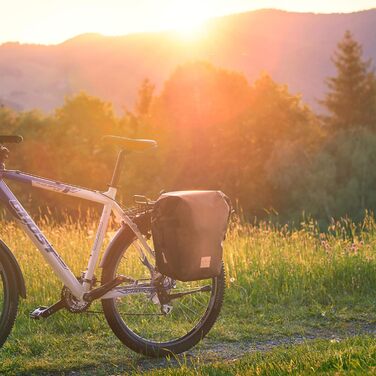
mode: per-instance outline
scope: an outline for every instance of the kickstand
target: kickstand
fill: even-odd
[[[29,314],[30,318],[35,319],[46,318],[63,308],[65,308],[65,300],[61,300],[54,304],[49,307],[39,307]]]

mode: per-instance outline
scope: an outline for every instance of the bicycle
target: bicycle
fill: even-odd
[[[87,311],[93,301],[101,300],[104,315],[111,329],[121,342],[134,351],[149,356],[165,356],[172,353],[181,353],[196,345],[210,330],[218,317],[224,297],[225,277],[223,265],[219,276],[204,281],[184,282],[174,280],[159,273],[155,266],[155,253],[149,240],[151,236],[151,214],[154,202],[143,196],[137,196],[138,207],[134,209],[123,209],[116,200],[117,189],[126,156],[129,152],[146,150],[157,146],[156,142],[152,140],[131,139],[115,136],[105,136],[106,141],[120,148],[108,191],[102,192],[64,183],[14,170],[6,170],[5,163],[10,151],[4,146],[0,146],[0,200],[33,242],[55,274],[63,283],[60,301],[48,307],[40,306],[30,313],[30,318],[35,319],[47,318],[61,309],[65,309],[73,313],[82,313]],[[86,269],[79,278],[75,276],[6,184],[4,179],[27,184],[34,187],[102,204],[103,208],[94,242]],[[5,342],[13,327],[17,313],[19,298],[26,298],[26,286],[19,264],[6,244],[0,240],[0,348]],[[99,263],[100,253],[112,212],[120,227],[104,251]],[[0,145],[22,142],[22,136],[0,136]],[[98,269],[102,269],[100,282],[95,274]]]

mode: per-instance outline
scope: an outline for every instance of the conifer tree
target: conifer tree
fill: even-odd
[[[332,60],[336,67],[338,76],[327,78],[327,84],[329,91],[321,104],[325,106],[329,112],[329,116],[326,119],[328,124],[336,129],[348,129],[361,126],[376,129],[376,80],[374,72],[371,66],[371,60],[365,61],[362,57],[362,47],[358,42],[354,40],[350,31],[346,31],[343,40],[338,45]]]
[[[151,81],[147,78],[145,79],[144,79],[138,92],[138,96],[135,108],[136,115],[140,116],[144,116],[148,114],[149,112],[151,103],[153,99],[155,89],[155,85],[151,83]]]

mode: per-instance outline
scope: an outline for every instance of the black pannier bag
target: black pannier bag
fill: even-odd
[[[192,281],[215,277],[220,274],[222,263],[222,243],[225,237],[230,213],[230,201],[221,191],[176,191],[162,194],[155,203],[152,214],[152,234],[156,256],[156,264],[159,271],[163,274],[174,279],[182,281]]]

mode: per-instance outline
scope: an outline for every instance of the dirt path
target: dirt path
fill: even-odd
[[[267,340],[252,340],[228,342],[223,343],[208,339],[205,339],[201,344],[190,351],[170,359],[157,359],[142,357],[137,361],[131,365],[125,364],[116,369],[116,374],[127,375],[128,372],[137,371],[139,372],[170,367],[178,367],[182,364],[189,364],[191,360],[199,359],[202,362],[209,363],[221,361],[235,361],[245,355],[257,351],[269,351],[276,347],[281,346],[296,345],[319,339],[333,340],[338,342],[350,337],[367,334],[372,335],[376,335],[376,323],[372,324],[359,322],[349,322],[346,329],[338,330],[319,329],[313,330],[309,333],[304,335],[295,335],[287,337],[280,337]],[[64,373],[68,376],[97,375],[96,370],[87,368]],[[45,376],[56,376],[56,373],[44,373]],[[113,374],[113,369],[109,368],[107,374]]]
[[[376,324],[354,323],[349,323],[348,329],[339,331],[335,330],[331,331],[327,329],[319,329],[311,331],[309,334],[275,338],[270,340],[263,340],[228,342],[223,343],[206,340],[197,348],[195,348],[181,356],[169,360],[163,359],[155,359],[141,358],[136,367],[138,371],[143,371],[174,366],[179,366],[179,364],[189,362],[190,358],[195,359],[199,357],[201,361],[209,362],[224,361],[234,361],[249,353],[260,351],[268,351],[279,346],[292,345],[296,345],[317,339],[329,339],[335,341],[340,341],[350,337],[367,334],[372,335],[376,335]]]

